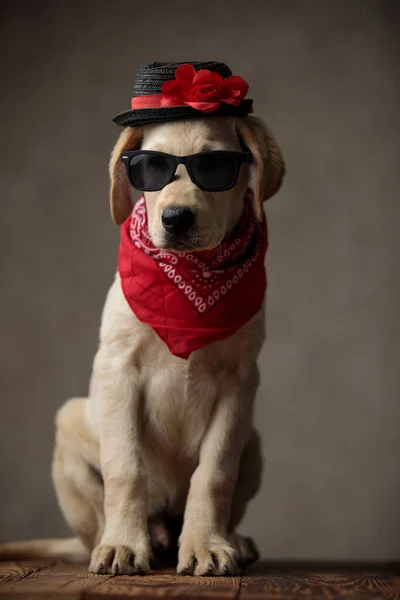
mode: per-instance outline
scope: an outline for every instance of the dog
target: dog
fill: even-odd
[[[253,406],[259,380],[257,358],[265,337],[264,313],[263,309],[231,336],[196,350],[185,360],[172,354],[154,330],[136,317],[125,299],[118,272],[108,293],[102,316],[99,347],[94,361],[88,397],[69,399],[57,413],[52,475],[59,504],[67,522],[77,536],[71,539],[10,543],[0,547],[1,559],[52,555],[75,561],[90,560],[90,572],[131,575],[149,573],[151,556],[178,544],[171,523],[180,523],[177,574],[212,575],[234,574],[239,566],[255,560],[258,555],[253,542],[236,531],[248,503],[260,487],[262,471],[262,459],[259,435],[253,427]],[[144,193],[148,219],[148,234],[155,247],[170,252],[184,253],[216,248],[236,227],[243,211],[246,189],[253,190],[254,213],[262,220],[264,202],[279,190],[285,170],[284,160],[274,137],[260,119],[253,117],[210,117],[125,127],[112,152],[110,163],[112,219],[120,225],[132,212],[129,181],[120,157],[124,152],[139,149],[185,156],[211,150],[250,151],[254,160],[251,165],[242,164],[236,186],[222,192],[204,192],[193,183],[183,165],[179,165],[174,180],[162,190]],[[162,215],[166,208],[176,205],[177,197],[180,205],[194,212],[196,221],[183,246],[181,240],[171,240],[163,226]]]

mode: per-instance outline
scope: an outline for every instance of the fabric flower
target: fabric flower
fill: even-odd
[[[249,87],[246,81],[242,78],[238,76],[231,76],[224,79],[220,74],[204,69],[197,71],[192,65],[186,64],[179,67],[175,73],[175,80],[166,81],[161,88],[161,105],[165,107],[168,106],[187,105],[206,113],[210,113],[216,110],[220,107],[221,102],[238,106],[246,95]]]

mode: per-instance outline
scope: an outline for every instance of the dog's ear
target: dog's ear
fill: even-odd
[[[132,211],[132,204],[130,192],[130,186],[127,175],[125,166],[121,160],[121,154],[125,151],[139,149],[142,139],[142,130],[139,128],[126,127],[122,132],[115,145],[111,154],[109,169],[111,183],[110,188],[110,206],[112,218],[117,225],[122,224]]]
[[[265,125],[259,118],[252,116],[237,120],[238,126],[238,134],[245,146],[252,152],[255,171],[253,175],[251,185],[254,191],[255,205],[255,213],[260,222],[263,217],[263,210],[262,203],[266,200],[274,195],[280,188],[285,171],[285,165],[282,154],[274,137]]]

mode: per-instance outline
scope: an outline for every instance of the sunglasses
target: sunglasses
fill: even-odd
[[[125,164],[129,180],[133,187],[142,191],[159,191],[173,181],[179,163],[185,165],[190,178],[194,184],[204,191],[223,191],[233,188],[237,181],[241,163],[252,163],[252,152],[216,151],[203,152],[187,156],[177,156],[161,152],[153,151],[138,150],[125,152],[121,156],[121,160]]]

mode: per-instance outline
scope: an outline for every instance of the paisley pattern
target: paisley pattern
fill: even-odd
[[[154,246],[148,234],[147,212],[143,196],[137,203],[132,212],[129,230],[130,237],[135,247],[154,260],[161,271],[177,289],[181,292],[200,315],[207,313],[222,301],[254,267],[264,254],[265,238],[266,234],[265,221],[261,224],[257,222],[253,210],[253,198],[252,193],[249,189],[246,194],[242,218],[232,235],[224,239],[216,249],[183,254],[166,252]]]

